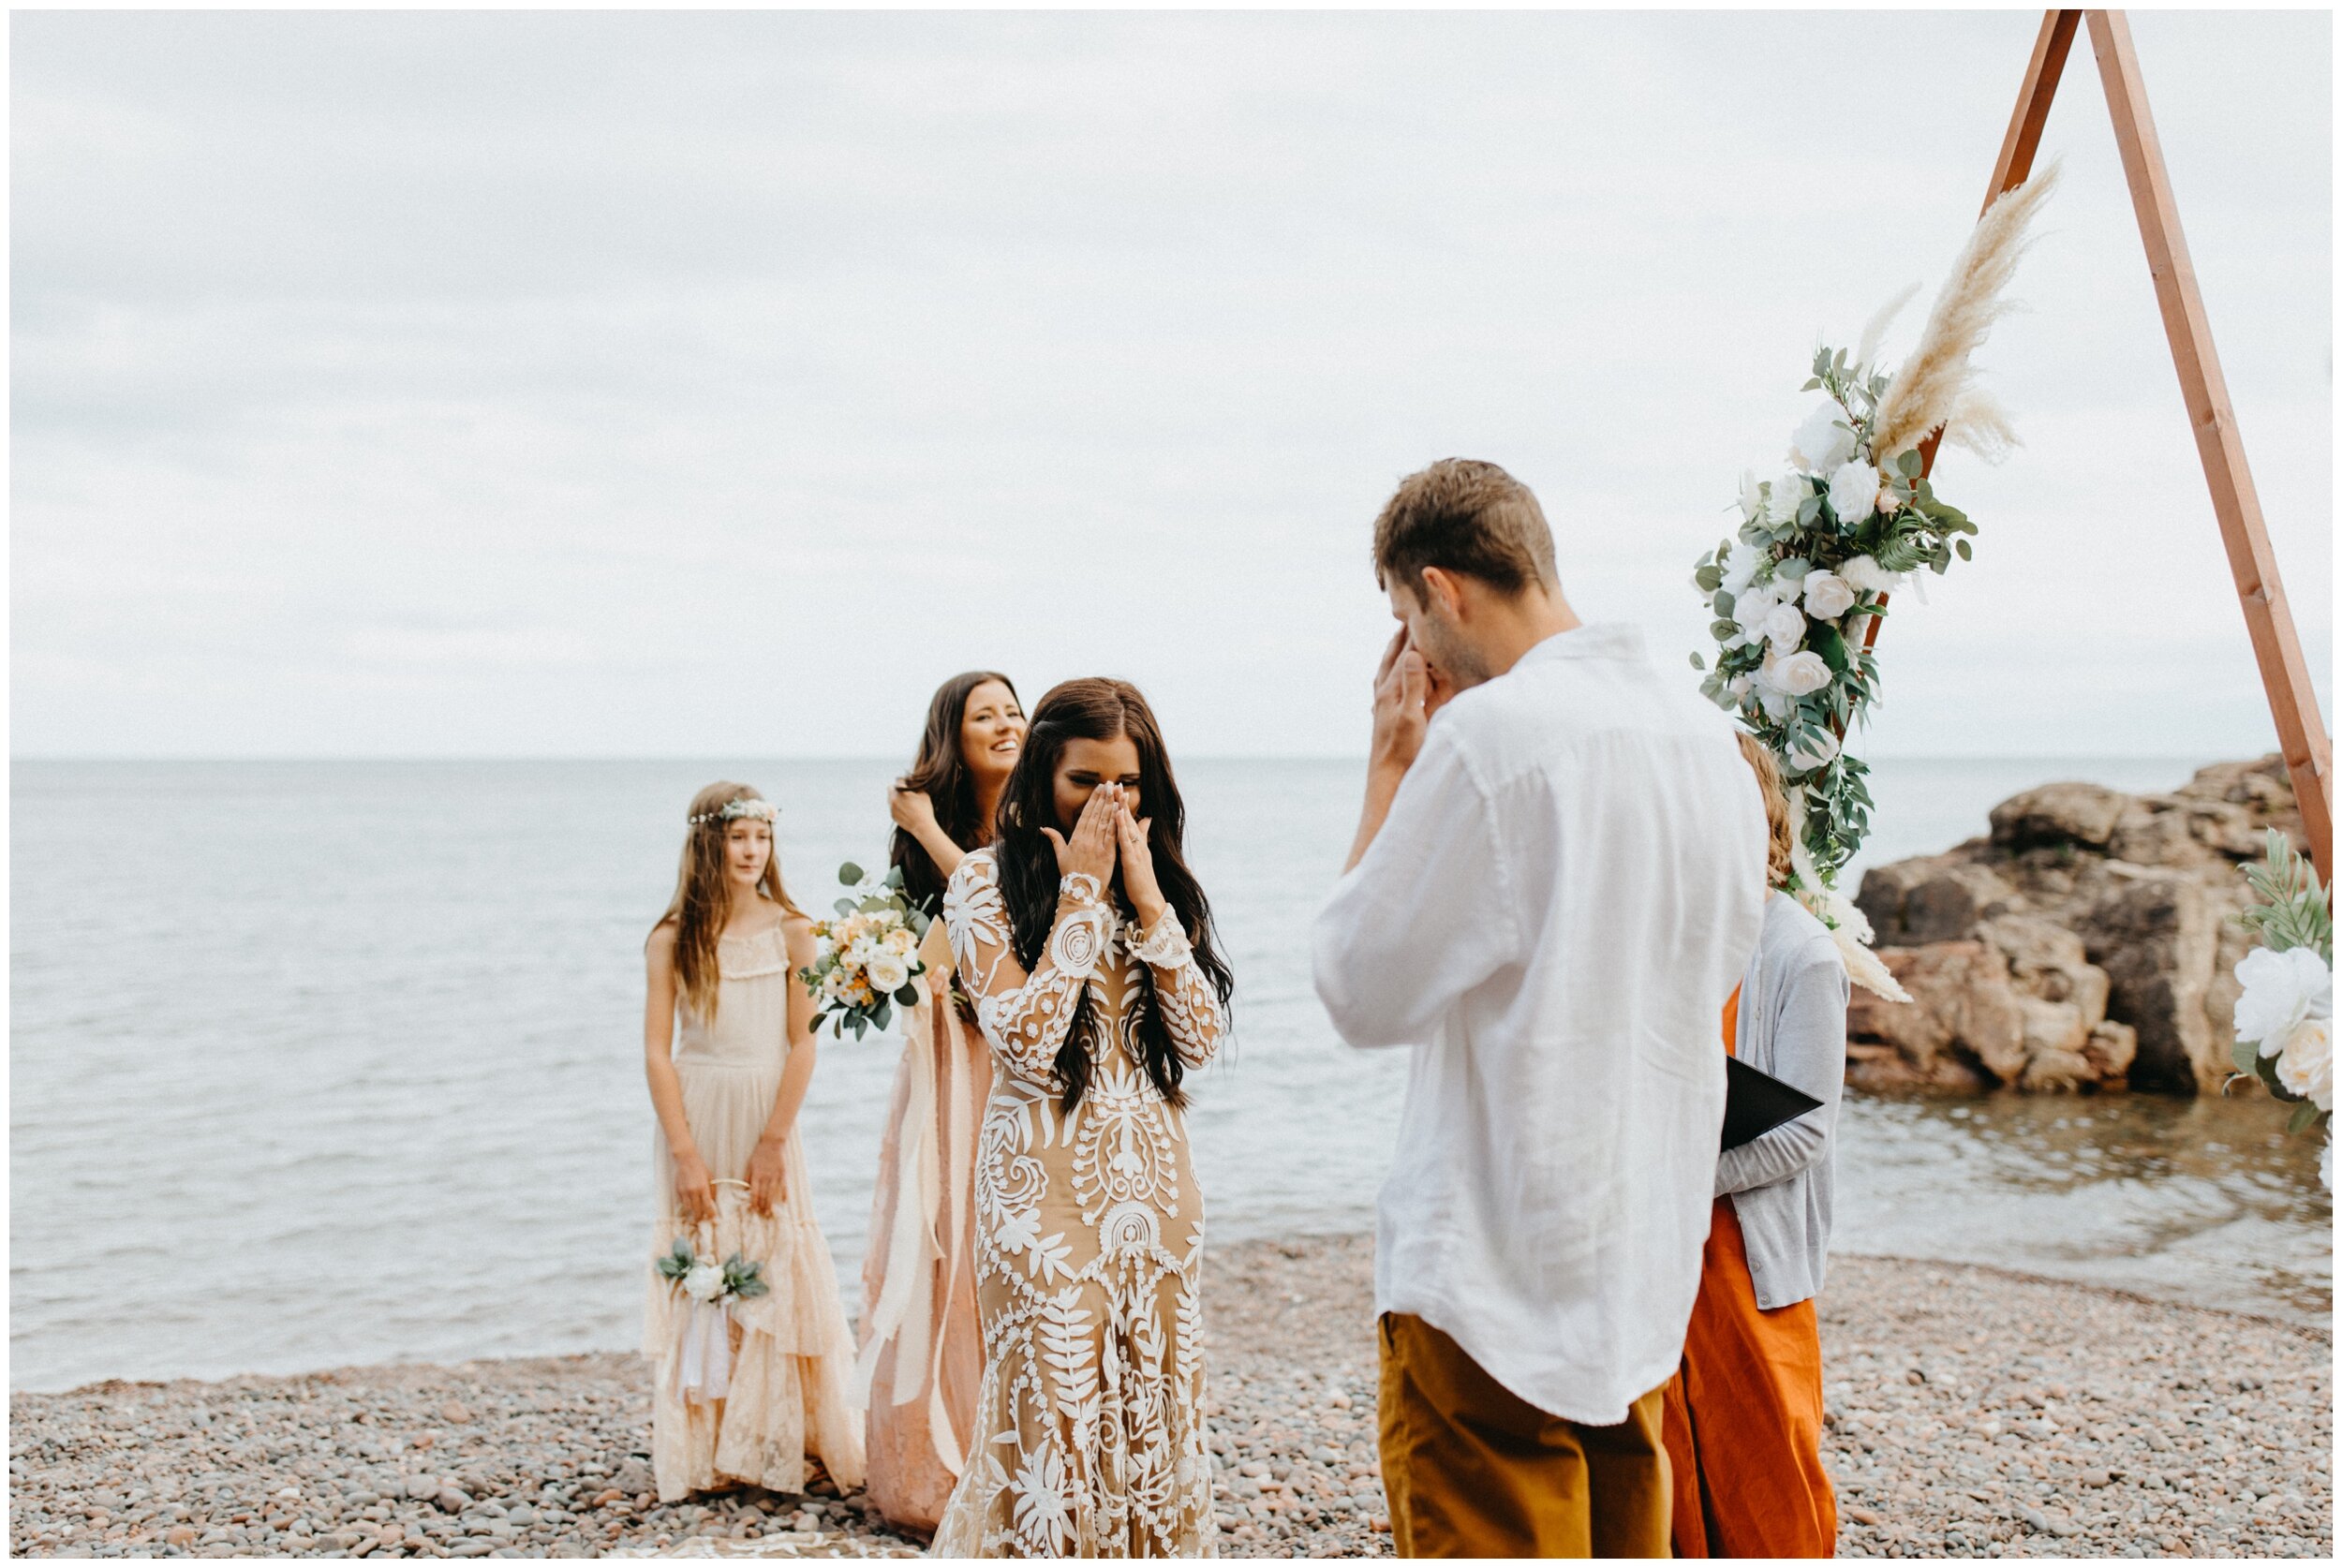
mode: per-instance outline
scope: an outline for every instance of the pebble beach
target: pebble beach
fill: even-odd
[[[1841,1257],[1822,1300],[1831,1469],[1840,1492],[1842,1556],[2331,1557],[2333,1547],[2331,1332],[1965,1265]],[[97,1384],[10,1398],[10,1549],[28,1556],[874,1557],[915,1555],[921,1546],[821,1485],[803,1498],[751,1490],[674,1506],[656,1503],[647,1467],[646,1371],[631,1354],[344,1368],[295,1377]],[[1206,1269],[1223,1556],[1389,1556],[1375,1456],[1370,1237],[1335,1235],[1217,1248]]]

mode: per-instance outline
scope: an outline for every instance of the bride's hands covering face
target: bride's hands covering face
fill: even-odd
[[[1102,783],[1093,788],[1069,839],[1053,827],[1042,828],[1054,848],[1060,875],[1081,874],[1094,878],[1102,891],[1111,879],[1117,856],[1115,819],[1119,812],[1117,786]]]
[[[1151,926],[1166,906],[1157,880],[1149,837],[1152,818],[1135,818],[1127,804],[1118,803],[1115,819],[1123,889],[1143,926]]]

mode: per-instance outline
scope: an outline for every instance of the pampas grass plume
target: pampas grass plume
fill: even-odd
[[[1998,406],[1981,399],[1969,357],[1987,339],[1994,325],[2017,306],[2002,295],[2028,244],[2028,225],[2057,184],[2060,167],[2053,163],[2022,185],[1999,197],[1979,219],[1934,304],[1912,355],[1889,384],[1872,422],[1873,452],[1882,466],[1947,424],[1957,432],[1964,405],[1978,422],[1975,430],[1960,438],[1988,452],[2003,452],[2016,441],[2013,430]]]

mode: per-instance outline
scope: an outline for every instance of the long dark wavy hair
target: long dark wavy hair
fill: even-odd
[[[995,851],[1015,956],[1029,972],[1039,962],[1053,926],[1059,897],[1060,873],[1054,847],[1042,829],[1058,827],[1053,785],[1063,750],[1071,740],[1108,741],[1128,735],[1140,759],[1140,814],[1152,820],[1149,841],[1157,881],[1193,946],[1194,960],[1225,1008],[1233,995],[1232,974],[1218,950],[1209,903],[1183,857],[1184,807],[1155,718],[1142,694],[1126,681],[1084,677],[1051,688],[1030,716],[1027,742],[998,803]],[[1182,1062],[1152,995],[1153,971],[1141,966],[1145,992],[1133,1010],[1134,1043],[1147,1073],[1168,1104],[1184,1104]],[[1061,1105],[1068,1113],[1080,1103],[1089,1080],[1098,1023],[1092,1002],[1085,990],[1054,1066],[1065,1086]]]
[[[1000,682],[1015,700],[1015,688],[1006,675],[991,671],[972,671],[954,676],[938,688],[931,699],[918,754],[904,782],[910,788],[926,791],[933,805],[939,826],[964,851],[984,847],[986,840],[974,778],[962,751],[962,729],[969,702],[976,688],[988,682]],[[946,880],[926,850],[907,831],[897,826],[890,841],[890,864],[903,872],[905,895],[932,912],[939,911]]]

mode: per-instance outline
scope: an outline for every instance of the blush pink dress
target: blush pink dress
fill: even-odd
[[[865,1310],[853,1395],[867,1410],[868,1499],[895,1525],[931,1534],[964,1467],[971,1438],[984,1357],[975,1291],[973,1181],[976,1142],[992,1080],[991,1050],[951,996],[952,961],[941,921],[937,921],[923,946],[919,1003],[903,1014],[904,1043],[882,1146],[863,1275]]]

